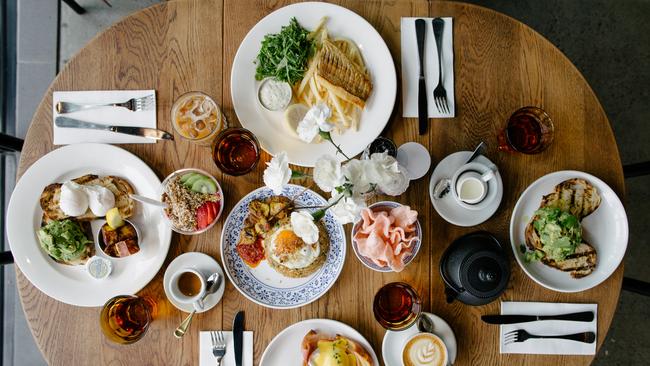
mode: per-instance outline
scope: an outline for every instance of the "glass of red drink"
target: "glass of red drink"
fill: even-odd
[[[506,127],[498,137],[500,151],[519,152],[527,154],[537,154],[547,149],[552,143],[554,136],[554,126],[552,121],[548,114],[540,108],[536,107],[524,107],[514,112],[509,119]]]
[[[260,158],[260,151],[259,144],[256,137],[248,130],[243,128],[228,128],[220,133],[216,138],[213,144],[213,159],[218,168],[223,172],[229,175],[237,176],[245,174],[249,172],[255,168]]]
[[[394,330],[403,330],[409,327],[415,323],[421,311],[421,301],[419,296],[415,290],[409,284],[401,282],[394,282],[385,285],[379,290],[375,296],[373,303],[373,311],[376,319],[385,329]]]
[[[108,300],[102,309],[100,316],[100,325],[103,332],[107,338],[116,343],[123,344],[130,344],[138,341],[145,335],[156,311],[156,304],[151,298],[127,295],[119,295]]]

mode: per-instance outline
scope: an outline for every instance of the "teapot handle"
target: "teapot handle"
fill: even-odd
[[[445,291],[447,303],[451,303],[458,297],[459,293],[459,291],[457,291],[454,289],[448,286],[446,286],[445,289]]]

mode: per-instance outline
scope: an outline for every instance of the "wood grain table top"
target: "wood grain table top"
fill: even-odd
[[[430,150],[434,165],[452,152],[472,149],[480,140],[488,143],[486,155],[500,167],[505,193],[499,209],[493,217],[477,227],[463,228],[446,223],[435,211],[428,197],[429,176],[413,182],[406,193],[393,199],[417,209],[424,231],[422,246],[415,260],[401,273],[378,273],[365,268],[349,249],[342,274],[331,290],[318,301],[294,310],[268,310],[249,301],[228,282],[222,302],[212,310],[196,316],[188,334],[181,340],[174,338],[173,331],[185,315],[166,301],[161,280],[168,263],[183,252],[200,251],[220,260],[219,240],[225,215],[213,229],[199,236],[173,236],[167,260],[154,279],[140,293],[157,298],[161,310],[143,340],[128,346],[114,344],[104,338],[99,327],[99,308],[80,308],[57,302],[39,291],[17,270],[20,297],[33,335],[48,362],[53,365],[198,365],[199,330],[230,329],[236,311],[245,310],[247,330],[253,330],[255,364],[272,338],[284,328],[303,319],[328,318],[345,322],[360,331],[373,345],[379,356],[385,330],[375,321],[370,307],[374,294],[383,284],[398,280],[412,284],[423,298],[423,308],[444,318],[454,329],[458,343],[457,365],[536,364],[579,365],[591,363],[593,356],[500,355],[498,327],[480,322],[480,315],[499,313],[499,301],[478,307],[446,302],[438,265],[442,252],[456,237],[478,230],[488,230],[507,245],[509,219],[518,196],[532,181],[549,172],[568,169],[581,170],[600,177],[623,198],[624,184],[620,158],[610,124],[595,94],[575,66],[553,45],[526,25],[496,12],[464,3],[397,0],[374,1],[344,0],[335,1],[365,17],[385,39],[400,74],[400,18],[406,16],[454,16],[454,47],[457,118],[430,120],[429,134],[420,137],[417,132],[417,119],[402,119],[399,87],[395,111],[384,133],[398,144],[408,141],[420,142]],[[63,90],[157,89],[158,127],[171,132],[170,109],[175,98],[188,91],[199,90],[211,95],[220,105],[231,124],[238,124],[230,94],[230,69],[239,44],[250,29],[268,13],[292,1],[262,0],[170,1],[133,14],[101,33],[70,60],[52,83],[35,113],[21,156],[19,176],[40,157],[56,148],[52,143],[52,91]],[[212,162],[209,150],[179,138],[173,143],[122,145],[145,161],[161,178],[182,167],[199,167],[215,175],[224,189],[227,213],[242,196],[262,185],[263,163],[244,177],[223,176]],[[570,294],[548,291],[528,278],[510,255],[512,277],[500,301],[590,302],[598,304],[598,347],[603,343],[617,305],[623,274],[622,264],[609,279],[591,290]],[[527,105],[538,105],[548,112],[555,124],[555,141],[547,151],[536,156],[497,152],[496,137],[513,111]]]

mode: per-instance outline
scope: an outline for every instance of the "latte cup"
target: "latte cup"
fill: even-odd
[[[487,165],[476,162],[471,162],[460,167],[453,176],[451,182],[451,191],[452,195],[456,201],[461,207],[472,210],[480,210],[485,208],[495,199],[497,191],[495,182],[497,168],[493,165]]]
[[[206,291],[206,281],[203,275],[198,271],[192,268],[183,268],[173,274],[170,280],[170,296],[179,303],[186,304],[193,304],[202,298]]]
[[[448,351],[442,339],[436,335],[431,333],[417,333],[407,339],[402,349],[402,366],[446,366],[448,362]]]

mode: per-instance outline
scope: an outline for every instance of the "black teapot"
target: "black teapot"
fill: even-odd
[[[505,289],[508,283],[510,275],[510,268],[508,259],[501,244],[492,234],[483,231],[467,234],[455,240],[444,253],[440,262],[440,272],[446,287],[445,292],[449,303],[456,299],[466,304],[473,305],[481,305],[489,303],[496,299]]]

